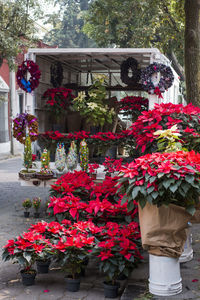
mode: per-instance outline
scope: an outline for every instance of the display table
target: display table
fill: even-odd
[[[21,186],[28,187],[32,186],[41,187],[45,187],[43,188],[49,187],[56,182],[58,178],[66,173],[67,173],[67,169],[64,173],[58,173],[55,167],[55,163],[50,163],[50,167],[54,174],[54,176],[52,179],[42,180],[37,178],[33,178],[25,180],[24,180],[20,178],[18,179],[20,183]],[[105,177],[104,167],[102,164],[98,169],[97,175],[95,180],[93,181],[98,184],[98,183],[102,182]],[[76,169],[74,170],[79,171],[81,170],[79,163]],[[41,169],[40,168],[40,163],[37,163],[37,170]]]

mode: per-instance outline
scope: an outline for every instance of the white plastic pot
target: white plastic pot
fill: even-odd
[[[192,242],[192,237],[191,228],[192,224],[190,223],[189,222],[189,226],[187,230],[188,230],[187,239],[184,246],[184,250],[180,258],[179,259],[180,263],[182,263],[190,261],[193,259],[193,255]]]
[[[152,294],[160,296],[170,296],[178,294],[182,291],[182,279],[180,273],[180,266],[179,259],[177,258],[173,258],[161,256],[157,256],[149,254],[149,290]]]

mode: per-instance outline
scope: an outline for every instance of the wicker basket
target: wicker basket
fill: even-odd
[[[42,180],[48,180],[53,178],[54,176],[54,174],[53,173],[49,174],[46,174],[36,173],[36,178]]]
[[[36,177],[36,171],[34,172],[26,173],[22,171],[24,170],[21,171],[18,173],[19,177],[20,178],[24,180],[29,180]]]

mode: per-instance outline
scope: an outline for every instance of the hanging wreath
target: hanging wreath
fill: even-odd
[[[141,71],[141,82],[144,89],[146,91],[150,94],[155,94],[159,96],[159,98],[162,98],[161,92],[162,93],[170,87],[172,86],[174,80],[174,76],[172,71],[170,67],[163,64],[155,63],[153,63]],[[155,85],[152,80],[152,75],[155,73],[159,73],[160,71],[161,76],[159,82]]]
[[[140,79],[140,70],[138,68],[138,64],[137,60],[131,57],[128,58],[128,59],[124,61],[121,65],[121,81],[126,84],[128,85],[132,85],[137,84]],[[133,71],[132,72],[132,76],[129,76],[129,70]]]
[[[58,62],[53,63],[50,68],[50,71],[51,77],[50,81],[53,86],[54,87],[56,88],[61,86],[62,85],[63,77],[63,68],[61,62],[57,61]]]
[[[30,137],[32,143],[34,141],[38,138],[38,123],[37,118],[33,115],[26,113],[21,113],[23,114],[19,114],[13,121],[13,135],[20,143],[25,144],[25,140],[27,131],[28,128],[28,133]]]
[[[17,82],[20,88],[24,90],[26,92],[31,93],[34,89],[38,87],[41,74],[39,67],[34,61],[30,60],[25,60],[18,68],[17,75],[16,73]],[[30,77],[28,81],[27,79],[27,73],[29,72],[31,76]]]

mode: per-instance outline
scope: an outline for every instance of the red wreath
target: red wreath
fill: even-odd
[[[30,60],[25,60],[18,68],[17,75],[16,73],[17,82],[20,88],[24,90],[26,92],[31,93],[34,89],[38,87],[41,74],[39,67],[34,61]],[[28,81],[26,77],[28,71],[29,72],[31,76]]]

